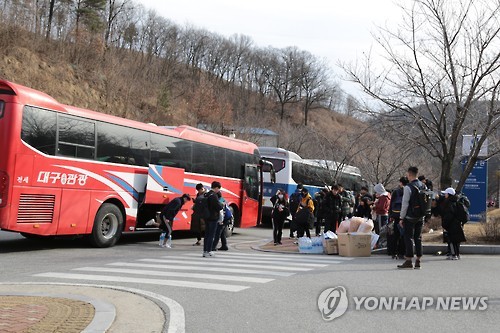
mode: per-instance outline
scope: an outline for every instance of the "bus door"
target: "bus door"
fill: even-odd
[[[259,221],[251,217],[255,217],[259,215],[260,207],[259,197],[261,191],[260,184],[260,180],[258,166],[253,164],[245,164],[244,169],[244,179],[242,200],[241,209],[241,221],[240,226],[244,226],[248,227],[257,225]]]
[[[184,186],[184,169],[182,169],[150,164],[149,167],[145,195],[143,202],[145,204],[164,204],[173,198],[182,195]]]

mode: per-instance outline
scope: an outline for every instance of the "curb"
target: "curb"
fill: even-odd
[[[460,245],[460,254],[491,255],[500,255],[500,245]],[[324,255],[326,254],[307,253],[293,252],[287,251],[283,251],[271,249],[264,249],[260,247],[267,244],[272,241],[269,239],[261,242],[259,244],[250,246],[251,249],[262,252],[273,253],[285,254],[298,255]],[[447,251],[447,244],[423,244],[423,253],[427,255],[433,255],[440,251],[444,253]],[[387,248],[378,249],[372,250],[372,254],[387,254]]]
[[[500,245],[460,245],[460,254],[474,254],[479,255],[477,254],[488,255],[500,255]],[[423,246],[423,254],[434,255],[441,250],[442,254],[447,252],[447,244],[428,244]],[[372,254],[387,254],[387,248],[383,248],[372,251]]]

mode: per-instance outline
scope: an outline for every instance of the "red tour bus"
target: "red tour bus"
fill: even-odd
[[[208,189],[212,181],[216,180],[222,183],[222,195],[235,213],[235,227],[256,226],[260,217],[261,201],[261,174],[258,169],[260,161],[257,146],[252,143],[215,134],[187,126],[171,127],[160,127],[61,104],[46,94],[11,82],[0,80],[0,229],[17,232],[27,237],[74,235],[87,235],[94,246],[101,247],[113,246],[124,232],[147,230],[146,224],[167,201],[184,193],[195,194],[195,185],[200,182]],[[185,205],[174,222],[174,230],[189,230],[192,202]]]

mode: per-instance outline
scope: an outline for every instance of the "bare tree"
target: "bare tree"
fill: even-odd
[[[480,137],[470,156],[457,188],[460,189],[477,159],[477,155],[485,139],[491,135],[495,135],[500,123],[500,112],[498,107],[500,76],[500,2],[483,0],[416,0],[407,8],[402,7],[404,21],[397,29],[379,28],[375,39],[382,48],[386,66],[376,70],[370,53],[366,56],[364,64],[341,64],[349,79],[360,85],[369,96],[382,103],[385,110],[378,115],[385,123],[392,125],[392,129],[424,148],[441,163],[440,183],[443,188],[452,185],[452,169],[456,159],[456,152],[463,129],[472,116],[481,117],[477,130]],[[478,114],[479,106],[483,106],[485,100],[489,106],[482,114]]]
[[[327,70],[327,66],[310,53],[305,51],[303,51],[300,58],[296,59],[295,61],[299,62],[300,73],[300,77],[299,81],[300,85],[300,98],[303,104],[304,120],[304,125],[308,126],[308,119],[309,111],[315,108],[325,107],[327,103],[333,85],[330,82],[330,76]]]

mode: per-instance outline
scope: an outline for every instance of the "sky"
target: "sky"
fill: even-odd
[[[265,47],[269,46],[280,48],[295,46],[302,50],[306,50],[321,59],[325,59],[337,75],[343,74],[337,62],[353,62],[375,45],[371,32],[375,31],[377,25],[384,26],[388,23],[393,25],[401,16],[401,10],[397,4],[399,0],[266,0],[135,0],[147,9],[154,9],[160,15],[181,26],[189,25],[223,35],[227,37],[236,34],[250,36],[256,46]],[[340,81],[342,89],[351,94],[358,95],[356,87],[344,81]]]

